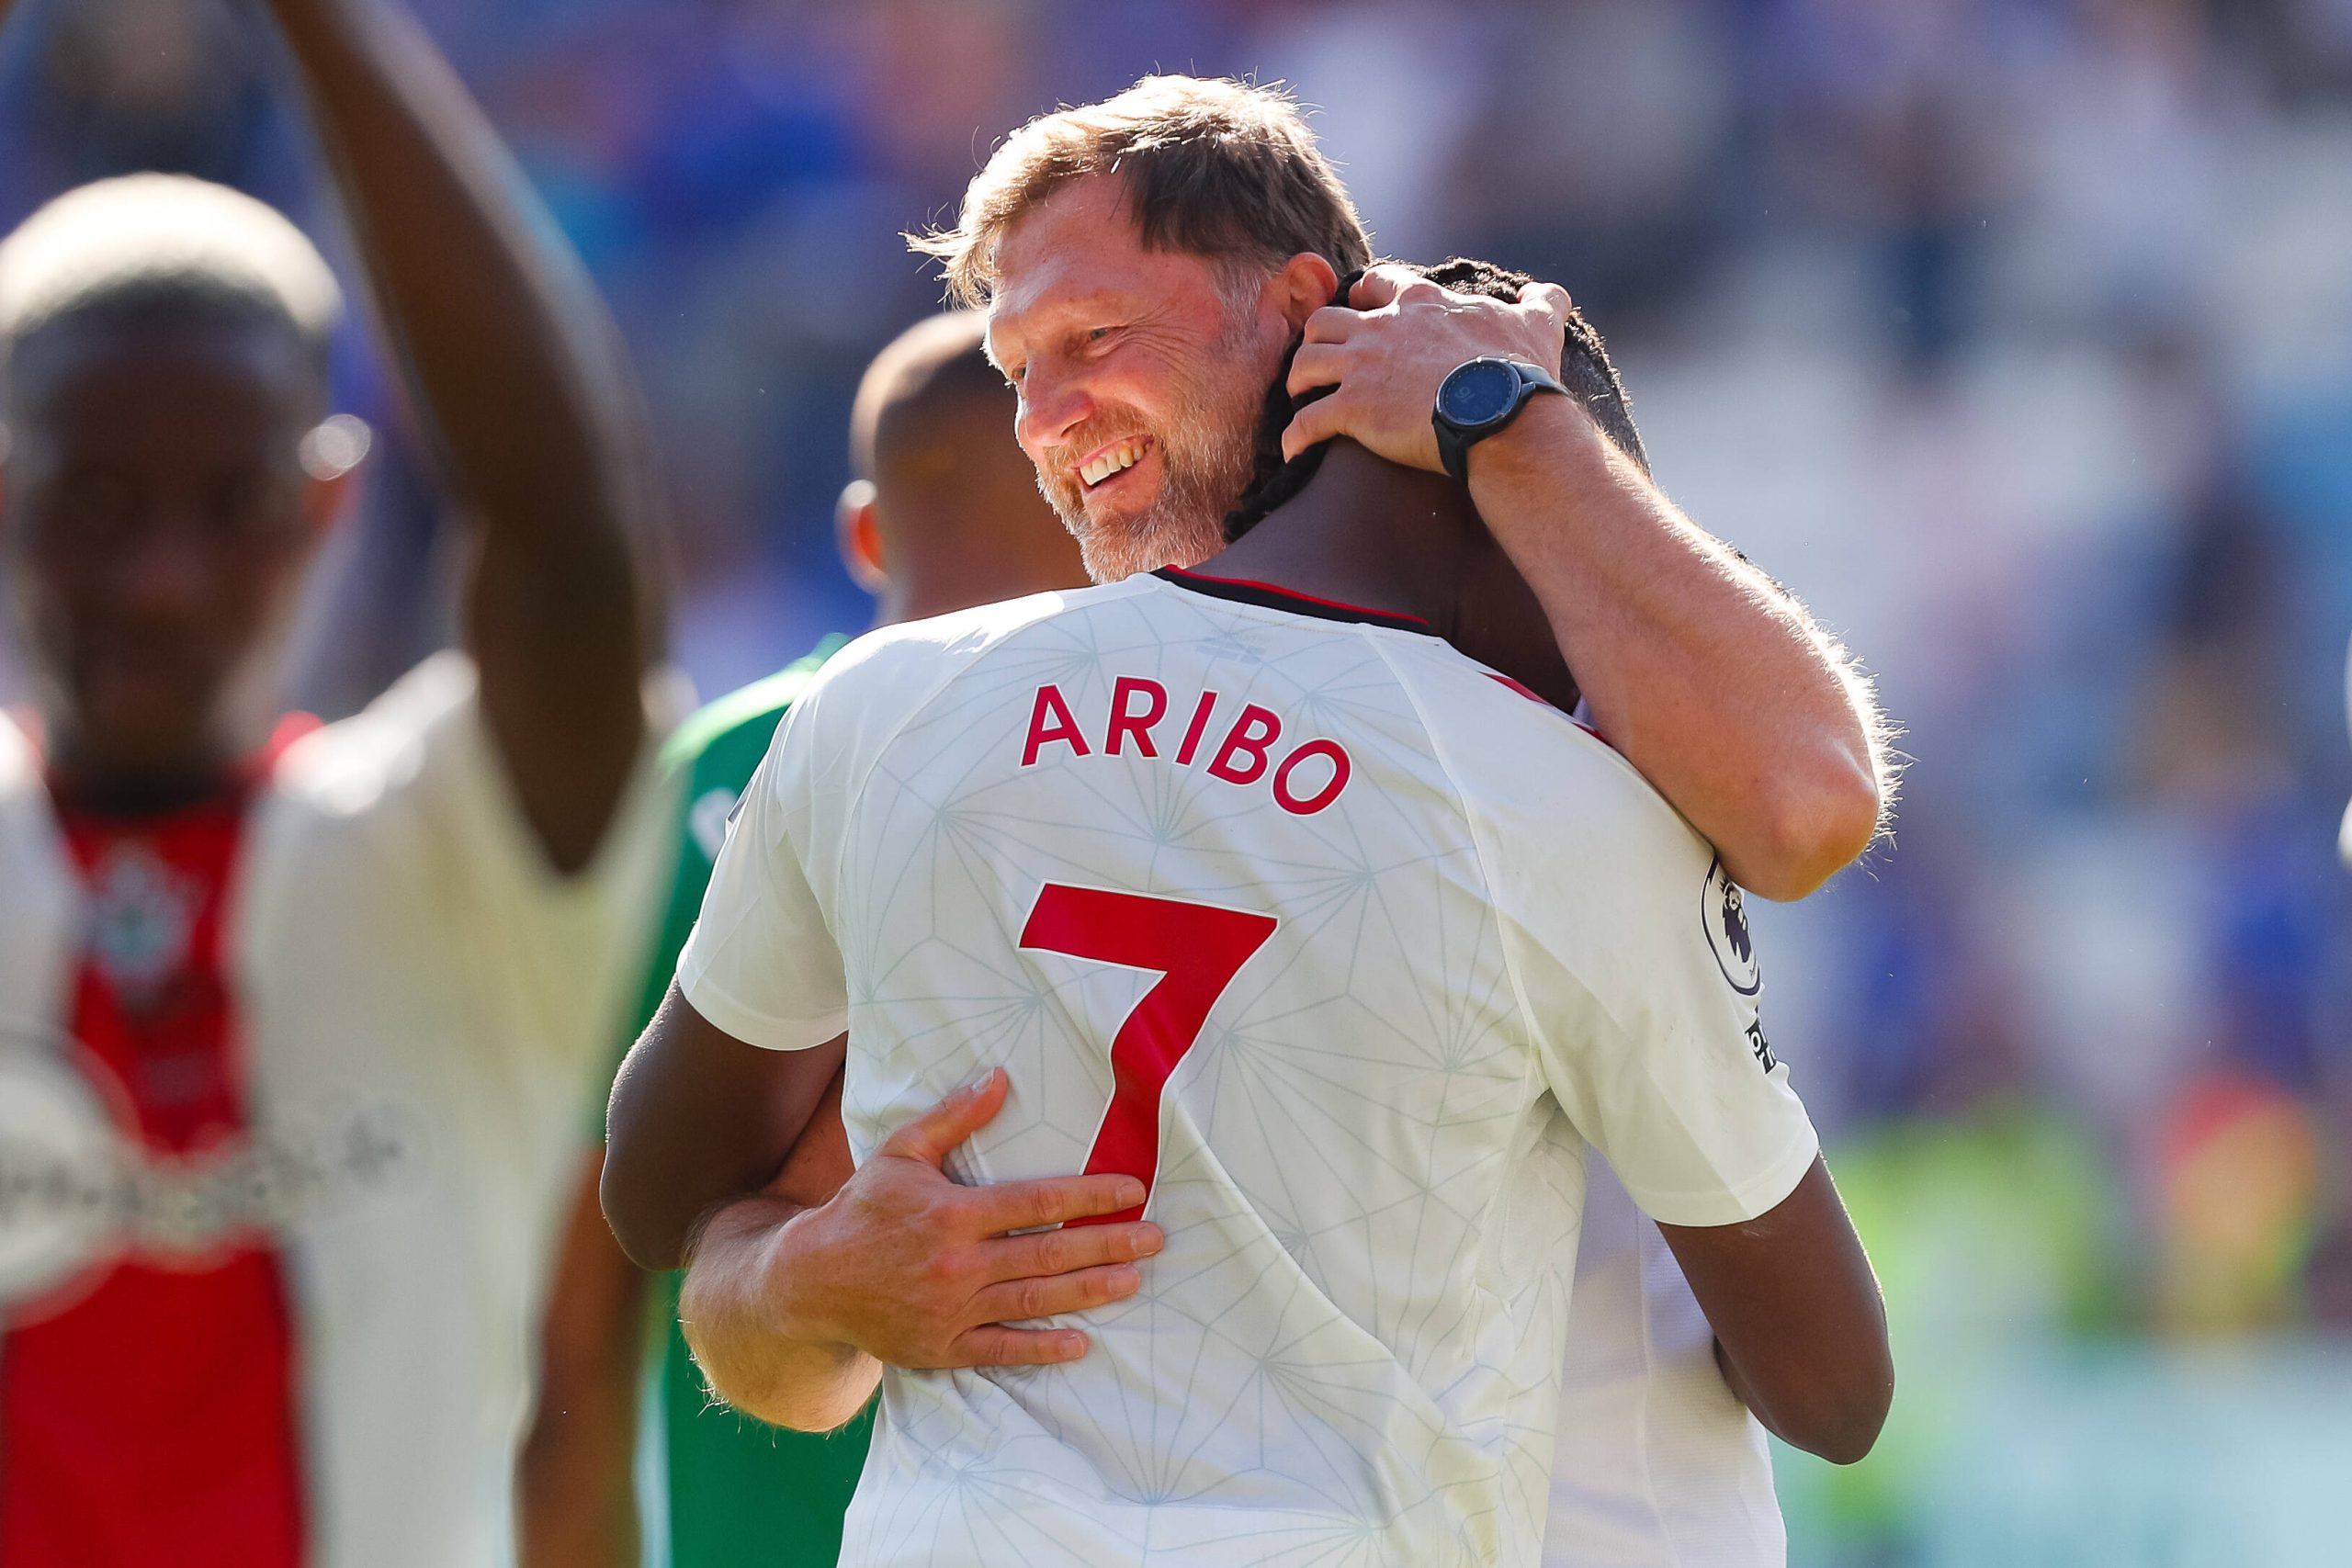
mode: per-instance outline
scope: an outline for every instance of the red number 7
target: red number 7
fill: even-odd
[[[1169,1077],[1193,1044],[1213,1006],[1240,969],[1272,933],[1279,922],[1272,917],[1210,905],[1051,883],[1044,886],[1026,921],[1019,946],[1162,973],[1125,1019],[1111,1044],[1114,1090],[1084,1173],[1134,1174],[1147,1185],[1147,1203],[1158,1166],[1161,1098]],[[1135,1220],[1144,1212],[1140,1205],[1129,1211],[1070,1222],[1074,1225]]]

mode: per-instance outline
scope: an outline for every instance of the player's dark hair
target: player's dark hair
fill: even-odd
[[[978,310],[943,311],[909,328],[878,354],[863,377],[852,406],[850,451],[853,471],[860,478],[879,481],[887,472],[936,482],[948,482],[956,465],[950,443],[942,439],[941,420],[949,411],[967,409],[1010,423],[1014,398],[1002,375],[989,362],[984,350],[985,315]]]
[[[1297,411],[1334,389],[1319,387],[1294,399],[1286,390],[1287,377],[1299,345],[1295,341],[1284,356],[1261,411],[1255,434],[1256,461],[1252,481],[1224,522],[1226,542],[1238,540],[1264,517],[1300,493],[1318,469],[1329,443],[1318,443],[1287,462],[1282,457],[1281,437]],[[1600,338],[1579,310],[1571,307],[1566,323],[1561,380],[1599,427],[1646,475],[1650,468],[1624,388]],[[1457,292],[1517,301],[1532,276],[1478,259],[1455,257],[1419,271],[1430,280]],[[1343,278],[1335,299],[1345,299],[1356,278]]]

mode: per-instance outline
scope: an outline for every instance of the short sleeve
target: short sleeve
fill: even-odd
[[[1642,1211],[1661,1224],[1711,1227],[1755,1218],[1788,1196],[1819,1153],[1815,1132],[1763,1031],[1758,1005],[1763,984],[1739,889],[1726,879],[1711,848],[1623,759],[1565,715],[1457,657],[1433,655],[1399,666],[1472,823],[1508,961],[1544,1078],[1578,1133],[1603,1154]]]
[[[790,711],[741,796],[718,854],[697,921],[680,956],[676,979],[686,1000],[711,1024],[744,1043],[773,1050],[806,1049],[825,1043],[845,1031],[847,995],[842,959],[812,882],[812,859],[821,837],[815,829],[819,740],[814,701],[804,700]]]
[[[481,711],[473,664],[459,653],[443,652],[425,660],[357,716],[317,732],[289,747],[278,771],[279,786],[300,808],[285,819],[286,849],[318,873],[334,864],[355,919],[361,904],[382,905],[386,919],[420,923],[436,933],[436,942],[400,944],[395,951],[422,963],[442,937],[483,980],[485,1029],[501,1050],[587,1066],[597,1059],[626,1002],[626,976],[658,892],[672,791],[646,744],[592,862],[568,875],[551,865],[528,822]],[[649,700],[649,730],[658,734],[660,713]]]
[[[1577,867],[1542,851],[1507,862],[1511,886],[1503,902],[1505,929],[1549,1083],[1577,1130],[1606,1156],[1638,1205],[1657,1222],[1686,1226],[1724,1225],[1757,1217],[1786,1198],[1819,1153],[1816,1135],[1762,1029],[1758,1002],[1762,982],[1740,895],[1703,842],[1662,804],[1622,813],[1610,832],[1564,835],[1587,852]]]

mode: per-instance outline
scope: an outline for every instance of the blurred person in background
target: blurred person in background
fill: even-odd
[[[1196,560],[1216,548],[1221,519],[1254,468],[1269,457],[1251,436],[1265,389],[1245,408],[1234,395],[1205,408],[1200,387],[1178,379],[1184,310],[1204,304],[1167,289],[1179,303],[1153,307],[1153,288],[1104,269],[1073,236],[1101,232],[1141,235],[1125,244],[1124,265],[1137,271],[1175,266],[1203,236],[1171,231],[1166,256],[1158,256],[1116,179],[1086,177],[1117,162],[1111,146],[1064,148],[1066,184],[1021,193],[1053,210],[1080,200],[1085,209],[1053,220],[1058,243],[1028,243],[1037,282],[1022,299],[1025,333],[1016,333],[1001,293],[991,319],[991,347],[1024,393],[1021,433],[1046,489],[1087,547],[1095,575],[1110,579],[1158,559]],[[1595,1290],[1593,1312],[1607,1314],[1602,1329],[1577,1324],[1598,1350],[1578,1373],[1570,1419],[1602,1427],[1577,1455],[1607,1454],[1617,1468],[1606,1473],[1589,1469],[1562,1494],[1562,1561],[1607,1561],[1607,1551],[1668,1552],[1702,1536],[1746,1562],[1774,1561],[1781,1548],[1763,1435],[1726,1389],[1686,1285],[1670,1266],[1644,1270],[1637,1262],[1643,1225],[1627,1206],[1622,1224],[1604,1226],[1613,1245],[1594,1249],[1593,1265],[1626,1280],[1626,1290]],[[1482,348],[1557,365],[1565,296],[1531,287],[1529,302],[1515,308],[1444,292],[1415,276],[1382,272],[1356,298],[1374,314],[1334,309],[1314,317],[1292,372],[1292,389],[1304,392],[1331,379],[1341,363],[1356,373],[1355,385],[1301,415],[1301,427],[1318,418],[1389,423],[1379,434],[1426,468],[1439,466],[1428,412],[1437,379]],[[1274,141],[1306,133],[1272,96],[1250,95],[1237,107],[1226,85],[1161,81],[1094,109],[1073,111],[1031,128],[1030,154],[1059,135],[1079,143],[1098,120],[1111,126],[1102,141],[1154,125],[1154,113],[1198,109],[1205,124],[1223,112],[1253,119],[1249,132]],[[1563,506],[1562,495],[1601,511],[1623,505],[1615,525],[1657,531],[1688,569],[1714,580],[1700,589],[1747,586],[1748,570],[1722,552],[1711,555],[1636,469],[1602,483],[1572,467],[1534,482],[1550,486],[1533,510]],[[983,1322],[963,1322],[955,1303],[927,1315],[919,1281],[873,1280],[867,1300],[905,1302],[907,1322],[927,1317],[943,1330],[938,1340],[920,1346],[921,1365],[966,1365],[983,1345],[1001,1355],[1008,1348]],[[1080,423],[1116,422],[1119,397],[1141,394],[1167,412],[1163,429],[1128,440],[1083,442],[1069,438]],[[1020,162],[1001,152],[967,201],[967,222],[984,211],[1007,230],[1024,215],[1006,195],[1001,166]],[[1419,317],[1386,343],[1349,361],[1336,345],[1360,330],[1372,338],[1409,312]],[[1660,1474],[1704,1475],[1712,1483],[1702,1495],[1685,1491],[1660,1501],[1649,1480],[1653,1465]],[[1803,633],[1809,658],[1826,660],[1826,645],[1791,606],[1773,634]],[[1212,314],[1210,331],[1223,330],[1221,370],[1238,378],[1248,355],[1234,334],[1238,321],[1218,330]],[[1128,302],[1140,306],[1140,321],[1094,327],[1074,320],[1079,307],[1113,313]],[[1057,379],[1033,384],[1016,341],[1037,345]],[[1589,519],[1546,515],[1525,522],[1527,530],[1608,529]],[[1338,425],[1288,432],[1278,423],[1258,435],[1313,445]],[[1698,1320],[1702,1331],[1668,1339],[1656,1334],[1659,1317]],[[1324,246],[1351,259],[1370,259],[1358,230]],[[1313,197],[1277,186],[1261,205],[1310,206]],[[1457,321],[1431,322],[1439,310],[1477,321],[1466,339],[1442,335]],[[1061,423],[1043,437],[1032,398],[1046,397]],[[1842,694],[1838,700],[1867,756],[1864,722]],[[1654,613],[1663,593],[1653,581],[1636,594]],[[1104,494],[1134,469],[1145,486]],[[992,249],[973,273],[992,265],[997,231],[973,244]],[[1614,652],[1605,638],[1586,644],[1598,659]],[[977,1240],[941,1232],[941,1249]],[[1552,558],[1555,584],[1577,577]],[[891,1325],[875,1324],[876,1344],[888,1343]],[[1539,559],[1560,540],[1549,536],[1534,546]],[[1208,244],[1238,245],[1238,236],[1218,235]],[[1767,876],[1789,877],[1786,868],[1764,866]],[[911,1335],[897,1341],[902,1355],[915,1343]],[[1412,417],[1396,412],[1418,395]],[[1530,505],[1506,491],[1501,503]],[[1191,87],[1205,104],[1185,102]]]
[[[861,384],[850,423],[853,479],[839,504],[840,551],[854,580],[876,598],[877,627],[1086,582],[1076,542],[1038,494],[1033,472],[1008,434],[1016,400],[983,352],[981,313],[957,310],[911,326],[876,356]],[[635,1450],[646,1279],[620,1252],[596,1205],[601,1161],[592,1161],[551,1292],[540,1405],[520,1469],[526,1564],[576,1568],[636,1561]],[[654,1359],[654,1462],[663,1491],[641,1510],[649,1527],[665,1534],[670,1568],[832,1564],[865,1450],[870,1417],[820,1438],[757,1424],[712,1398],[677,1323],[678,1276],[655,1281],[662,1329]],[[832,635],[786,670],[715,701],[685,722],[662,750],[674,803],[672,882],[629,1040],[646,1024],[666,993],[736,805],[793,700],[846,637]],[[837,1116],[825,1135],[842,1138]]]
[[[541,223],[480,115],[408,18],[365,0],[270,0],[311,106],[379,308],[468,530],[463,652],[434,656],[355,718],[322,729],[279,715],[273,682],[308,564],[344,509],[363,443],[351,421],[328,418],[326,354],[340,292],[322,256],[288,220],[244,195],[179,175],[116,178],[60,197],[0,243],[6,565],[35,693],[29,720],[0,722],[0,1064],[6,1159],[40,1178],[0,1237],[0,1560],[16,1568],[170,1563],[477,1568],[511,1560],[513,1460],[528,1406],[536,1323],[589,1108],[659,864],[660,791],[650,770],[640,674],[657,633],[654,582],[640,565],[654,512],[630,378],[616,336]]]

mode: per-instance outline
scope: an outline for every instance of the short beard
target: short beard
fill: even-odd
[[[1162,427],[1152,432],[1165,476],[1160,492],[1141,511],[1097,524],[1085,512],[1082,483],[1060,464],[1040,473],[1040,490],[1080,545],[1082,561],[1091,580],[1103,584],[1167,565],[1193,566],[1223,548],[1223,519],[1251,483],[1259,467],[1256,423],[1265,390],[1248,367],[1261,356],[1249,315],[1237,310],[1208,360],[1209,372],[1176,389]],[[1079,446],[1094,444],[1092,433],[1081,432]]]

